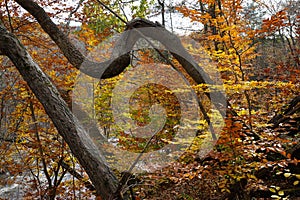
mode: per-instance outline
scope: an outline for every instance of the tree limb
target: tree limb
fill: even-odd
[[[66,170],[72,175],[76,178],[84,183],[85,187],[89,189],[91,191],[95,191],[95,187],[94,186],[90,181],[86,180],[84,180],[84,177],[80,174],[73,168],[70,165],[63,161],[61,164],[62,168],[64,168]]]
[[[85,56],[72,44],[68,38],[56,25],[50,18],[43,8],[41,7],[35,2],[31,0],[15,0],[20,5],[32,15],[38,22],[44,31],[47,33],[60,49],[64,55],[73,66],[80,70],[84,73],[95,78],[99,78],[100,72],[104,71],[101,78],[110,78],[115,76],[119,74],[128,66],[130,62],[130,58],[129,53],[122,55],[118,55],[118,54],[114,57],[104,62],[99,63],[91,61],[85,58]],[[120,52],[126,52],[121,49]]]
[[[166,47],[185,69],[190,76],[194,79],[197,84],[205,83],[214,85],[214,83],[207,74],[194,60],[190,54],[186,51],[178,37],[168,31],[159,24],[143,19],[136,19],[126,24],[128,30],[142,28],[153,28],[153,31],[139,29],[136,35],[131,32],[129,34],[123,34],[116,44],[114,51],[116,51],[112,58],[106,61],[99,63],[93,62],[85,58],[81,53],[69,40],[65,34],[59,29],[46,13],[43,8],[31,0],[16,0],[16,2],[29,12],[36,19],[43,29],[52,39],[58,46],[62,52],[72,65],[86,74],[96,78],[111,78],[119,74],[129,65],[130,61],[129,52],[137,41],[140,38],[144,35],[160,42]],[[226,108],[226,98],[222,92],[217,91],[209,94],[209,98],[213,98],[215,102],[213,102],[219,111],[221,111],[222,116],[226,116],[224,111]],[[122,55],[125,51],[126,55]],[[138,34],[142,32],[142,35]],[[99,75],[104,74],[100,77]]]

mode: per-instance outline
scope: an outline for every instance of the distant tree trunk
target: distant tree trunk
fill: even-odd
[[[164,0],[160,1],[162,0],[158,0],[158,2],[161,7],[161,12],[162,20],[162,24],[165,28],[165,4]]]
[[[204,6],[202,0],[199,1],[200,6],[200,10],[202,14],[205,14],[205,11]],[[208,25],[206,22],[204,25],[204,34],[207,34],[208,30]]]

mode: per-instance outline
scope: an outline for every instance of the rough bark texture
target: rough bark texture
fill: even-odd
[[[86,59],[78,49],[72,44],[68,38],[56,25],[50,18],[43,8],[38,5],[38,4],[31,0],[15,0],[20,5],[32,15],[38,22],[44,31],[47,33],[60,49],[64,55],[73,66],[85,73],[93,77],[98,78],[99,71],[103,70],[103,69],[107,68],[105,72],[103,73],[102,78],[110,78],[115,76],[119,74],[128,66],[130,62],[130,58],[129,53],[124,55],[116,55],[109,60],[101,63],[97,63]],[[125,52],[121,49],[120,51]]]
[[[67,105],[61,97],[58,91],[47,77],[33,60],[24,47],[13,34],[9,33],[1,23],[0,25],[0,51],[10,58],[22,76],[38,99],[44,107],[46,112],[52,120],[60,135],[62,136],[69,146],[72,152],[76,157],[85,169],[93,183],[99,196],[100,194],[103,199],[110,199],[112,195],[115,191],[118,184],[117,178],[115,176],[111,171],[101,153],[92,143],[88,135],[79,122],[69,109]]]
[[[121,40],[126,42],[127,46],[131,47],[135,44],[137,40],[144,36],[160,42],[174,57],[178,61],[188,74],[192,77],[194,81],[198,84],[207,83],[205,84],[215,85],[214,81],[210,78],[204,70],[195,62],[193,58],[186,50],[183,46],[179,38],[158,24],[144,19],[135,19],[127,24],[127,29],[134,29],[135,34],[131,32],[127,37],[125,33],[126,38]],[[216,91],[208,93],[207,94],[209,98],[213,99],[213,102],[217,109],[221,112],[222,116],[225,116],[226,107],[227,101],[225,95],[220,91]]]
[[[100,78],[98,74],[102,74],[101,78],[108,78],[113,77],[121,73],[130,63],[130,57],[128,52],[132,49],[137,40],[144,36],[151,38],[160,42],[165,46],[184,68],[197,84],[205,83],[215,85],[209,77],[204,71],[194,60],[190,54],[186,51],[178,37],[170,32],[160,25],[144,19],[135,19],[127,24],[127,30],[133,29],[136,30],[135,35],[131,30],[130,34],[123,34],[121,38],[118,41],[114,50],[114,55],[107,61],[99,63],[92,62],[85,58],[80,52],[70,41],[66,35],[57,27],[44,10],[43,8],[31,0],[16,0],[16,2],[29,12],[39,23],[43,29],[52,39],[58,46],[64,55],[72,65],[84,73],[93,77]],[[226,105],[226,99],[224,94],[219,91],[208,93],[209,98],[212,98],[214,104],[224,117],[225,115]],[[153,31],[149,30],[149,28],[153,28]],[[148,29],[141,29],[146,28]]]

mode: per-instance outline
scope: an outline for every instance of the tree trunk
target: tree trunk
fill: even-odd
[[[118,180],[108,166],[105,159],[101,153],[91,140],[89,136],[77,119],[72,113],[65,102],[61,97],[57,89],[39,67],[33,60],[24,47],[13,34],[9,33],[4,26],[0,23],[0,51],[5,55],[9,57],[40,102],[41,102],[46,112],[52,120],[60,135],[62,136],[69,146],[72,152],[79,161],[82,166],[84,167],[95,187],[98,195],[100,195],[102,199],[111,199],[114,192],[115,192],[118,185]]]

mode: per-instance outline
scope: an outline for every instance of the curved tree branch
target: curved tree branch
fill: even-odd
[[[175,35],[167,30],[158,23],[154,23],[148,20],[142,19],[135,19],[127,24],[127,30],[132,30],[127,37],[125,32],[124,36],[127,39],[122,39],[122,41],[126,41],[126,45],[131,48],[140,38],[144,37],[148,37],[152,39],[160,42],[174,57],[181,65],[197,84],[202,84],[204,83],[213,86],[217,85],[200,66],[196,63],[194,59],[186,50],[183,46],[179,38]],[[220,112],[224,116],[225,116],[227,101],[225,96],[222,91],[217,90],[213,90],[212,92],[206,94],[209,98],[213,100],[212,102]]]
[[[129,53],[136,42],[140,38],[144,35],[160,42],[166,47],[179,62],[193,79],[197,84],[205,83],[214,85],[214,83],[207,74],[194,60],[190,54],[186,51],[178,37],[168,31],[159,24],[143,19],[136,19],[126,24],[127,28],[126,30],[138,30],[136,33],[124,34],[118,40],[113,52],[114,54],[109,60],[99,63],[94,62],[86,59],[76,47],[72,44],[68,38],[55,24],[46,13],[43,8],[31,0],[16,0],[16,2],[29,12],[36,19],[43,29],[52,39],[58,46],[71,64],[82,72],[90,76],[97,78],[110,78],[119,74],[129,65],[130,61]],[[213,98],[215,102],[213,102],[222,115],[225,116],[226,104],[226,99],[224,94],[219,91],[208,94],[209,98]],[[153,28],[153,31],[145,30],[138,28]]]
[[[107,69],[103,73],[102,78],[110,78],[115,76],[119,74],[128,66],[130,62],[130,58],[129,53],[122,55],[117,55],[109,60],[101,63],[97,63],[89,60],[85,58],[79,50],[72,44],[68,38],[57,26],[50,18],[43,8],[35,2],[31,0],[15,0],[20,5],[32,15],[38,22],[44,31],[47,33],[60,49],[64,55],[73,66],[80,70],[84,73],[95,78],[99,78],[98,75],[102,70]],[[120,52],[127,52],[121,49],[120,49]]]
[[[98,63],[87,60],[75,46],[70,41],[66,35],[58,28],[45,11],[45,10],[32,0],[16,0],[16,2],[29,12],[36,19],[43,29],[59,47],[65,56],[73,66],[90,76],[98,78],[96,74],[104,68],[108,67],[101,78],[109,78],[117,75],[123,71],[128,66],[130,59],[128,54],[122,55],[115,54],[110,60],[104,62]],[[142,33],[151,38],[160,42],[169,50],[185,69],[189,74],[198,84],[203,83],[213,84],[212,80],[207,75],[198,65],[182,45],[178,37],[168,31],[159,24],[158,23],[154,23],[148,20],[138,18],[132,21],[127,24],[127,30],[141,28],[149,28],[151,27],[156,28],[150,33],[146,31]],[[126,35],[120,38],[116,49],[122,49],[118,52],[126,52],[130,51],[138,39],[143,36],[140,34],[136,34]]]

